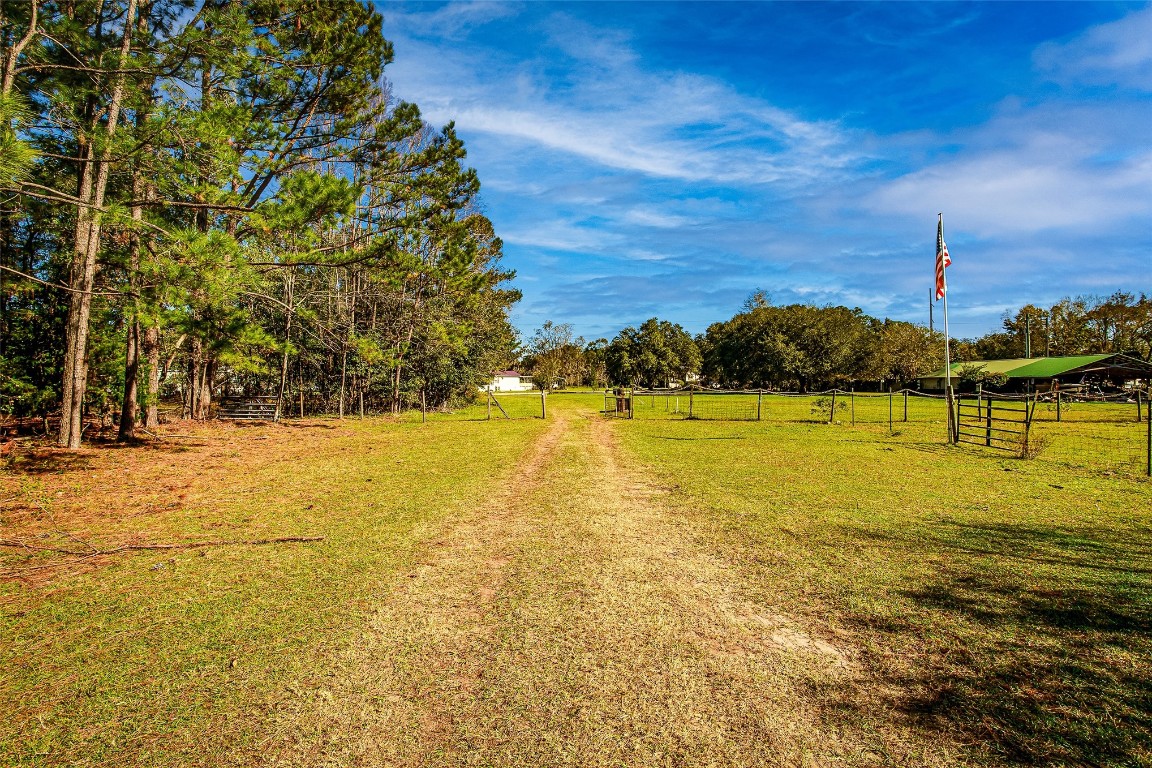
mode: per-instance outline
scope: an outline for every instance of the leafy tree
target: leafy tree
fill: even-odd
[[[600,338],[586,344],[583,353],[583,366],[585,373],[585,383],[594,388],[600,388],[608,385],[609,379],[607,363],[607,351],[609,344],[606,338]]]
[[[636,386],[653,387],[669,386],[678,381],[683,382],[691,375],[699,372],[702,364],[700,352],[693,338],[678,324],[651,318],[638,328],[627,327],[616,336],[606,350],[606,365],[609,378],[614,382]]]
[[[0,401],[5,409],[43,413],[64,400],[61,442],[77,445],[84,410],[108,413],[119,398],[122,438],[131,438],[140,412],[155,427],[159,397],[178,395],[191,418],[208,417],[214,393],[277,394],[283,405],[291,394],[319,409],[348,403],[396,409],[418,391],[443,400],[465,396],[514,346],[506,311],[520,295],[501,286],[513,275],[499,268],[500,241],[474,203],[480,184],[451,125],[438,130],[424,123],[416,106],[392,100],[381,72],[392,56],[377,9],[362,2],[298,3],[197,0],[106,0],[102,2],[4,4],[0,11],[0,188],[0,354]]]
[[[876,347],[878,360],[873,369],[881,381],[893,381],[905,385],[924,375],[936,370],[943,365],[943,335],[933,333],[923,326],[905,322],[886,320],[876,326],[878,341]]]
[[[574,336],[571,324],[555,324],[551,321],[545,321],[541,327],[535,331],[528,344],[529,356],[528,363],[535,385],[544,391],[562,385],[577,384],[583,381],[585,369],[584,350],[585,342],[583,338]]]
[[[796,387],[803,391],[849,382],[868,375],[868,367],[874,360],[875,335],[872,330],[873,321],[859,310],[842,307],[819,308],[806,305],[760,306],[739,314],[726,323],[713,324],[706,333],[706,346],[710,354],[704,368],[711,377],[729,386],[759,386]]]

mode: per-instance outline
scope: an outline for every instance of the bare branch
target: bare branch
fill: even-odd
[[[4,265],[0,265],[0,270],[13,274],[30,281],[52,288],[76,294],[85,294],[93,296],[126,296],[139,297],[139,293],[128,291],[86,291],[73,288],[63,284],[50,282],[36,277]]]

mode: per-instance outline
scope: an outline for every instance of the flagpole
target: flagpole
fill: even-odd
[[[950,441],[955,440],[953,397],[951,381],[950,338],[948,319],[948,309],[946,275],[946,265],[942,262],[940,266],[943,286],[943,310],[945,345],[946,400],[949,411],[948,419],[949,437]],[[938,215],[938,225],[939,239],[943,239],[942,211]]]

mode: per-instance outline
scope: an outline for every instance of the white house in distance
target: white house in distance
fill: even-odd
[[[520,392],[529,391],[534,387],[530,376],[522,376],[519,372],[512,370],[505,371],[499,371],[494,373],[492,382],[481,391],[490,390],[496,392]]]

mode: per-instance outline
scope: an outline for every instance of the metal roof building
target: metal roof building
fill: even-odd
[[[1079,385],[1094,383],[1120,386],[1129,381],[1139,380],[1152,381],[1152,364],[1123,354],[1107,354],[956,362],[951,365],[953,387],[957,386],[961,373],[976,367],[983,373],[1002,376],[1006,380],[1005,389],[1023,389],[1030,384],[1041,385],[1043,389],[1049,389],[1054,380],[1062,386]],[[919,378],[922,389],[943,390],[945,386],[945,370],[941,369],[935,373]]]

